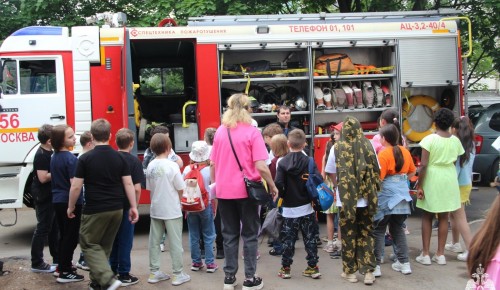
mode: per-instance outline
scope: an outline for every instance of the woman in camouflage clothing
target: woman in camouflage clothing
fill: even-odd
[[[339,224],[341,229],[342,243],[342,258],[343,270],[342,277],[351,282],[358,282],[354,272],[358,271],[365,276],[364,283],[370,286],[375,280],[373,273],[376,263],[374,254],[373,217],[377,210],[377,193],[380,188],[379,175],[380,171],[376,155],[372,145],[364,135],[359,121],[351,116],[347,116],[344,121],[340,141],[335,144],[335,149],[337,172],[338,188],[342,205]]]

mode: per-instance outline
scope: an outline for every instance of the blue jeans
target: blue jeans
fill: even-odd
[[[377,265],[379,265],[383,256],[383,251],[385,244],[385,239],[384,239],[387,227],[389,225],[389,231],[393,239],[393,248],[396,255],[400,263],[404,263],[409,262],[408,251],[407,239],[402,226],[406,219],[408,215],[400,214],[393,214],[391,215],[387,215],[382,219],[374,222],[374,229],[373,234],[375,238],[375,247],[374,251]]]
[[[213,245],[216,237],[214,221],[211,204],[204,211],[198,212],[193,213],[193,212],[188,213],[187,217],[187,221],[189,232],[190,247],[191,253],[191,258],[193,263],[202,263],[201,252],[199,243],[200,239],[200,232],[203,236],[204,245],[205,253],[205,261],[206,265],[214,263],[214,258]]]
[[[131,269],[131,260],[130,256],[133,244],[133,240],[135,225],[130,222],[128,217],[129,211],[128,209],[123,211],[123,215],[119,230],[115,237],[109,261],[112,271],[121,275],[128,275]]]

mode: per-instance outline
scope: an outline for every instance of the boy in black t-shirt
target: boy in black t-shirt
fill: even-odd
[[[131,266],[131,258],[130,256],[133,244],[134,228],[134,224],[128,220],[128,210],[130,206],[128,200],[124,198],[124,205],[123,216],[120,228],[115,238],[110,258],[110,264],[114,273],[118,273],[118,279],[122,282],[122,286],[126,286],[135,284],[139,282],[138,278],[130,274]],[[137,157],[130,154],[130,152],[134,146],[134,134],[129,128],[121,128],[116,135],[116,143],[119,149],[118,151],[124,158],[127,161],[131,174],[132,181],[134,185],[136,200],[138,203],[141,193],[141,183],[145,182],[145,178],[141,162]]]
[[[32,272],[41,272],[50,273],[55,271],[56,267],[45,262],[43,258],[43,251],[45,244],[45,240],[48,238],[49,249],[52,256],[54,265],[58,263],[58,231],[57,224],[55,220],[54,211],[52,200],[50,165],[51,157],[53,152],[50,137],[53,126],[48,124],[44,124],[39,128],[37,137],[41,144],[36,153],[34,159],[34,171],[33,182],[31,186],[31,191],[35,204],[35,208],[37,220],[37,224],[32,239],[31,250]]]
[[[111,126],[106,119],[99,119],[92,122],[91,133],[96,147],[84,155],[80,157],[71,188],[67,213],[70,218],[74,217],[74,205],[85,182],[85,204],[83,210],[80,232],[80,245],[84,253],[86,261],[90,268],[90,289],[99,289],[116,290],[122,285],[121,281],[116,279],[108,261],[116,234],[119,229],[122,220],[125,194],[130,204],[128,219],[134,224],[138,221],[138,217],[136,198],[129,167],[124,157],[109,145]]]

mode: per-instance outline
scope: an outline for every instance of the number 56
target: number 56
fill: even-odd
[[[9,114],[3,113],[4,114],[0,114],[0,128],[3,129],[10,127],[14,128],[18,128],[19,126],[18,114],[11,114],[9,117]]]

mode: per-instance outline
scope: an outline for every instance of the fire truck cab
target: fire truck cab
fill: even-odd
[[[465,95],[462,77],[462,59],[458,26],[459,10],[415,12],[238,16],[220,16],[191,18],[187,26],[170,26],[174,21],[165,21],[170,25],[159,27],[28,27],[20,29],[6,39],[0,48],[0,172],[0,208],[20,208],[23,203],[32,206],[29,189],[32,177],[34,151],[38,148],[37,129],[43,124],[70,124],[78,134],[89,129],[93,119],[105,118],[111,122],[113,133],[125,126],[136,132],[135,153],[140,155],[148,146],[151,128],[162,124],[169,128],[174,150],[187,162],[192,141],[202,139],[206,128],[219,126],[226,100],[232,93],[245,92],[254,97],[258,103],[252,115],[261,127],[276,121],[276,107],[285,104],[291,108],[293,126],[303,129],[309,141],[309,152],[321,166],[326,141],[330,138],[331,126],[340,122],[349,114],[359,119],[367,136],[377,135],[377,121],[382,111],[389,108],[397,110],[405,124],[410,146],[418,146],[419,133],[432,133],[432,112],[444,105],[461,115],[465,109]],[[318,66],[320,56],[327,60],[325,69]],[[141,203],[149,203],[149,195],[144,195]]]

